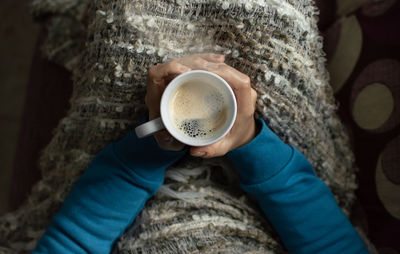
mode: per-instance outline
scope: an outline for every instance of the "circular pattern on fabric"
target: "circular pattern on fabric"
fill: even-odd
[[[400,122],[400,102],[394,98],[400,98],[400,65],[399,61],[390,59],[382,59],[369,64],[360,74],[355,81],[352,90],[350,98],[351,111],[354,119],[358,126],[365,130],[378,133],[390,130],[397,126]]]
[[[364,88],[358,95],[354,103],[353,110],[353,117],[358,126],[362,128],[367,130],[371,130],[376,129],[383,125],[390,117],[393,111],[394,104],[394,100],[391,91],[384,84],[374,83]]]
[[[386,177],[383,171],[382,160],[382,153],[379,157],[377,164],[375,177],[376,183],[376,187],[378,196],[386,210],[394,217],[397,219],[400,219],[400,185],[394,183]],[[400,136],[396,138],[396,139],[400,139]],[[386,152],[386,148],[384,152]]]
[[[396,184],[400,185],[400,137],[399,137],[390,142],[385,149],[382,155],[382,168],[383,172],[388,179],[392,182]]]
[[[330,83],[334,91],[335,92],[339,91],[345,83],[351,74],[357,62],[361,52],[362,44],[362,31],[357,19],[353,14],[351,17],[345,18],[340,21],[340,36],[333,54],[329,62],[327,67],[331,77]]]
[[[374,17],[379,16],[383,14],[391,8],[397,1],[398,0],[382,0],[378,1],[375,1],[365,4],[361,9],[363,15],[370,17]]]

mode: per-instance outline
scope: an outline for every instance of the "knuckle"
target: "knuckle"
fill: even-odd
[[[217,64],[220,70],[221,69],[223,71],[228,71],[229,68],[230,70],[230,67],[225,63],[217,63]]]
[[[218,60],[216,61],[220,60],[221,60],[221,59],[220,55],[213,53],[207,53],[206,52],[205,57],[212,60],[213,61]]]
[[[158,65],[154,65],[150,67],[148,73],[148,75],[150,78],[153,77],[156,72],[157,66]]]
[[[180,64],[177,62],[173,60],[174,61],[171,61],[167,63],[166,64],[166,68],[169,70],[175,70],[179,68]]]
[[[245,75],[243,78],[243,86],[248,89],[251,89],[251,80],[249,76]]]
[[[214,71],[218,73],[218,74],[222,74],[227,75],[230,73],[231,73],[230,67],[224,63],[214,63],[212,62],[206,66],[212,71]]]
[[[227,73],[231,71],[230,69],[230,65],[229,67],[226,63],[217,63],[218,69],[222,71],[221,72]]]
[[[251,89],[251,97],[254,103],[256,102],[258,96],[257,91],[252,88]]]

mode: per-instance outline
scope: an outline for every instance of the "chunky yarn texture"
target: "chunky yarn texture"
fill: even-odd
[[[212,52],[226,54],[226,62],[249,76],[258,94],[257,115],[265,119],[271,129],[287,143],[296,147],[308,158],[318,175],[330,188],[343,211],[349,214],[354,198],[356,168],[345,130],[335,114],[336,107],[328,79],[321,39],[316,25],[318,12],[312,0],[191,0],[33,0],[33,8],[35,16],[50,15],[48,26],[49,34],[43,49],[47,57],[71,70],[73,74],[73,93],[68,114],[59,124],[50,143],[43,152],[40,161],[43,179],[34,186],[28,199],[18,210],[0,218],[0,253],[22,253],[31,251],[77,179],[97,153],[110,142],[124,136],[146,113],[144,100],[147,72],[152,65],[191,53]],[[116,244],[114,252],[133,253],[281,253],[286,251],[278,238],[253,201],[239,189],[233,167],[227,159],[201,160],[188,156],[167,170],[165,183],[155,197],[149,201],[143,211]]]

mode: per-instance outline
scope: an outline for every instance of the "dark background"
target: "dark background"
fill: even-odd
[[[25,0],[0,0],[0,15],[1,19],[0,26],[0,214],[2,214],[8,209],[7,201],[12,173],[12,168],[14,156],[16,148],[18,134],[20,129],[20,124],[29,76],[32,59],[39,30],[39,26],[34,23],[29,12],[29,1]]]

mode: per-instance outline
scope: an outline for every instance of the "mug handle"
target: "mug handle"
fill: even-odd
[[[154,134],[154,133],[163,129],[165,129],[165,127],[162,121],[161,117],[154,119],[138,126],[135,128],[135,132],[138,138],[143,138]]]

